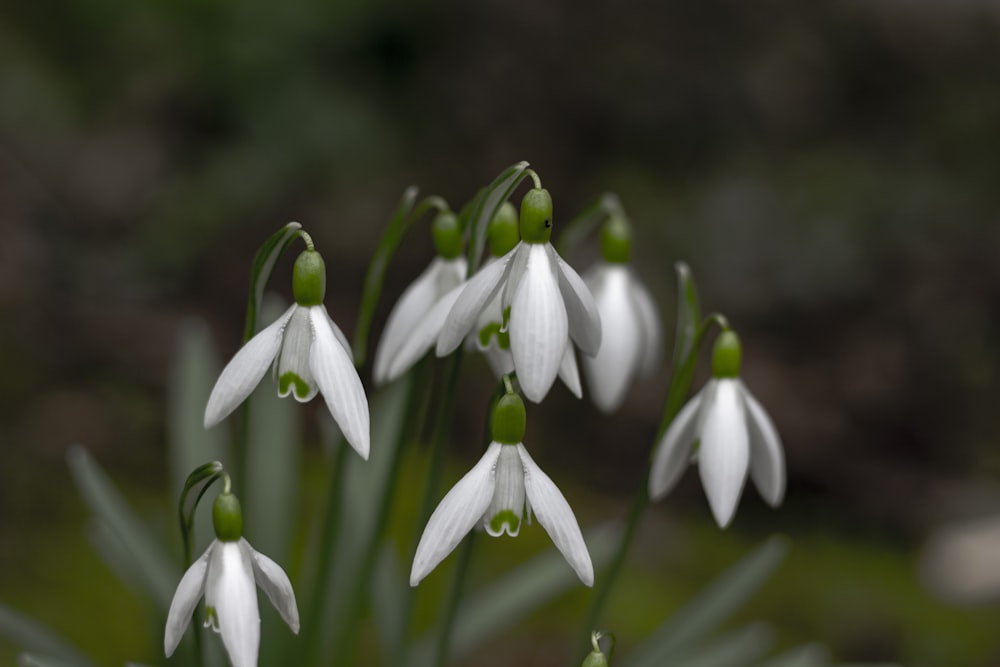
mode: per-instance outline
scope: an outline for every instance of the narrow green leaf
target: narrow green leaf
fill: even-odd
[[[244,342],[248,341],[253,335],[256,330],[257,320],[257,312],[262,299],[264,288],[277,261],[302,227],[299,222],[289,222],[266,240],[260,247],[255,255],[252,265],[244,337]]]
[[[697,351],[701,323],[699,303],[694,279],[688,266],[682,262],[676,262],[675,267],[678,285],[677,320],[671,379],[656,440],[657,444],[683,405],[692,383],[697,360]]]
[[[696,597],[679,610],[663,624],[641,645],[635,649],[626,667],[656,667],[663,664],[664,658],[688,652],[740,608],[774,571],[787,552],[787,541],[780,537],[772,537],[721,575]]]
[[[787,651],[758,665],[758,667],[825,667],[830,665],[829,654],[825,647],[819,644],[807,644]]]
[[[85,666],[89,667],[93,664],[75,647],[68,641],[40,622],[16,611],[0,602],[0,635],[13,644],[23,649],[53,656],[65,665]],[[33,659],[41,659],[34,656],[24,656]]]
[[[617,195],[613,193],[603,193],[597,199],[563,227],[556,244],[559,255],[566,257],[582,244],[591,233],[612,214],[624,216],[624,210]]]
[[[755,623],[746,627],[710,641],[706,647],[692,654],[683,657],[673,653],[660,653],[655,661],[647,663],[648,667],[659,667],[666,664],[676,667],[717,667],[721,665],[728,667],[742,667],[751,665],[770,650],[773,644],[773,632],[765,623]]]
[[[165,549],[153,538],[85,448],[75,444],[68,451],[67,460],[75,481],[85,502],[98,519],[104,522],[111,533],[120,542],[141,575],[141,586],[164,613],[168,608],[181,573],[165,553]]]
[[[398,610],[404,605],[403,592],[408,585],[395,545],[391,539],[380,550],[373,581],[372,602],[378,636],[379,645],[383,647],[397,646],[402,638],[403,629],[402,618]]]
[[[459,609],[452,635],[452,645],[448,655],[457,662],[471,651],[541,606],[575,586],[580,586],[579,580],[558,551],[551,548],[509,572],[487,587],[469,595]],[[586,533],[585,537],[596,571],[600,571],[608,564],[621,537],[621,526],[616,523],[603,525]],[[430,655],[435,636],[429,636],[422,639],[416,650],[417,655]]]
[[[503,202],[509,199],[514,190],[527,175],[528,162],[522,161],[506,169],[499,175],[484,189],[475,197],[468,221],[470,236],[468,274],[472,275],[478,269],[485,246],[487,226],[492,219]]]
[[[81,667],[91,663],[47,657],[33,654],[23,653],[17,656],[18,667]]]
[[[367,341],[371,325],[383,286],[384,277],[390,261],[403,238],[410,223],[410,214],[414,207],[419,190],[416,186],[411,186],[406,189],[373,255],[366,274],[353,345],[354,363],[359,366],[364,364],[367,352]]]

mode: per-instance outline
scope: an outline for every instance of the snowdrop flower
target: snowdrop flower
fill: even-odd
[[[293,589],[287,576],[280,566],[266,556],[255,551],[242,536],[242,516],[239,502],[235,495],[225,492],[217,497],[213,510],[216,538],[200,558],[194,562],[181,579],[173,598],[168,614],[164,639],[165,655],[169,658],[176,649],[200,598],[205,597],[206,616],[205,627],[210,627],[220,635],[231,664],[235,667],[256,667],[260,640],[260,618],[255,584],[261,587],[282,618],[297,635],[299,628],[299,618]]]
[[[674,487],[692,457],[691,452],[696,443],[700,443],[697,455],[700,476],[717,523],[724,529],[732,519],[748,473],[763,498],[772,506],[780,505],[785,491],[785,462],[780,438],[770,418],[739,378],[741,351],[739,340],[733,331],[724,331],[717,339],[713,355],[713,379],[681,409],[657,446],[653,456],[649,484],[650,497],[655,500],[663,497]]]
[[[252,392],[273,362],[279,397],[291,394],[300,402],[307,402],[321,391],[329,410],[349,443],[367,461],[370,443],[368,403],[362,383],[355,368],[348,340],[330,317],[322,303],[326,284],[325,266],[319,253],[310,247],[296,258],[293,274],[293,294],[296,302],[281,316],[246,343],[223,370],[212,391],[206,407],[204,422],[206,429],[217,424],[239,406]]]
[[[434,219],[432,230],[437,256],[418,278],[405,290],[391,311],[375,354],[373,375],[376,384],[383,384],[401,376],[428,351],[435,341],[443,323],[443,315],[436,315],[435,305],[466,279],[467,261],[462,254],[462,233],[455,215],[445,211]],[[415,346],[414,334],[421,343]],[[454,303],[456,292],[449,303]]]
[[[492,441],[483,457],[448,493],[431,516],[419,542],[411,569],[410,584],[414,587],[449,554],[472,528],[478,524],[491,536],[518,535],[524,516],[530,524],[532,511],[581,581],[588,586],[593,586],[593,566],[576,519],[565,498],[547,475],[535,464],[522,443],[525,427],[524,403],[517,394],[508,393],[497,402],[492,427]]]
[[[602,259],[584,274],[583,280],[594,296],[602,323],[602,342],[596,356],[582,359],[590,395],[596,407],[603,412],[612,413],[619,408],[631,383],[636,376],[648,376],[655,372],[659,364],[662,341],[662,330],[652,297],[629,265],[631,234],[625,218],[612,217],[602,229]]]
[[[481,352],[498,380],[503,376],[513,373],[515,369],[506,322],[509,317],[509,310],[505,315],[502,305],[502,295],[498,289],[490,302],[482,311],[477,319],[474,332],[469,334],[467,348],[474,348]],[[486,262],[486,267],[497,261],[516,247],[519,241],[517,210],[509,201],[505,201],[489,224],[487,233],[490,255]],[[578,369],[572,347],[567,344],[558,374],[560,378],[574,396],[581,399],[582,391]]]
[[[549,242],[552,224],[552,201],[547,190],[537,188],[528,192],[522,201],[520,220],[521,241],[511,251],[470,278],[448,314],[437,343],[438,357],[450,353],[475,326],[480,315],[499,293],[502,314],[509,308],[508,331],[515,372],[525,397],[539,403],[547,394],[565,360],[571,339],[586,355],[596,355],[601,342],[601,322],[594,300],[579,275],[561,259]]]

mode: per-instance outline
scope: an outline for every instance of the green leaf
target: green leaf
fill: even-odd
[[[755,591],[768,579],[787,552],[786,540],[779,537],[772,537],[721,575],[702,592],[673,615],[633,652],[630,660],[626,663],[627,667],[657,667],[674,656],[688,652],[740,608]]]
[[[741,667],[753,664],[769,650],[773,644],[773,632],[765,623],[755,623],[742,629],[712,640],[708,646],[688,656],[660,653],[658,661],[649,663],[649,667],[658,667],[668,663],[673,667],[717,667],[721,665],[728,667]]]
[[[553,547],[509,572],[487,587],[468,596],[459,609],[455,622],[449,654],[456,663],[471,651],[544,604],[581,583],[560,553]],[[621,535],[621,527],[617,524],[607,524],[587,532],[585,537],[596,571],[609,564]],[[436,637],[432,635],[422,639],[416,650],[416,656],[429,656]]]
[[[700,332],[700,313],[698,297],[694,279],[688,266],[682,262],[676,262],[675,267],[678,285],[677,320],[671,379],[656,441],[658,443],[683,404],[688,394],[693,378],[697,360],[697,350]]]
[[[557,249],[561,256],[566,257],[585,241],[588,236],[610,215],[617,214],[624,217],[624,210],[617,195],[613,193],[603,193],[564,227],[558,238]]]
[[[759,664],[758,667],[824,667],[830,664],[828,652],[821,644],[808,644],[797,647]]]
[[[390,647],[398,646],[404,631],[403,620],[399,610],[404,606],[404,591],[408,585],[395,544],[390,538],[380,551],[373,580],[372,602],[378,636],[379,646]]]
[[[22,649],[51,655],[61,662],[40,662],[36,664],[70,665],[91,667],[92,663],[74,646],[45,625],[0,603],[0,635]],[[24,658],[43,660],[39,657],[22,655],[19,659]]]
[[[402,240],[411,222],[410,214],[414,207],[419,190],[416,186],[411,186],[406,189],[373,255],[366,274],[353,345],[353,354],[356,365],[360,366],[364,364],[367,352],[367,341],[371,325],[383,286],[384,277],[391,259]]]
[[[262,299],[264,289],[276,262],[284,251],[303,227],[299,222],[289,222],[266,240],[260,247],[255,255],[252,265],[250,285],[244,334],[244,342],[248,341],[253,335],[256,330],[257,312]]]
[[[522,161],[506,169],[475,197],[468,219],[470,237],[468,274],[472,275],[478,269],[485,246],[487,226],[492,219],[503,202],[509,199],[514,190],[527,175],[528,162]]]
[[[23,653],[17,656],[18,667],[80,667],[91,664],[88,662],[80,662],[71,660],[67,660],[32,654]]]
[[[174,590],[181,574],[166,553],[162,545],[149,534],[145,526],[133,512],[117,490],[85,448],[75,444],[68,450],[67,459],[71,472],[84,500],[99,521],[104,523],[110,534],[119,542],[140,576],[140,584],[162,611],[166,612],[172,599]]]

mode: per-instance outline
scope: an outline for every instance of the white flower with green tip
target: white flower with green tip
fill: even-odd
[[[390,312],[381,338],[375,352],[373,375],[376,384],[384,384],[401,376],[432,347],[443,324],[443,314],[437,314],[443,309],[445,315],[457,294],[448,303],[447,309],[435,306],[465,280],[468,261],[462,256],[462,234],[454,214],[445,211],[435,218],[432,229],[437,255],[417,279],[406,288]]]
[[[522,200],[520,224],[521,240],[512,250],[471,277],[448,314],[437,343],[437,355],[442,356],[453,351],[476,326],[482,313],[500,294],[500,314],[509,311],[507,326],[515,372],[525,396],[536,403],[544,399],[563,365],[576,367],[570,348],[573,342],[587,355],[596,355],[601,343],[601,320],[592,296],[578,274],[560,258],[549,242],[552,223],[552,203],[548,191],[534,188]]]
[[[726,330],[718,337],[713,355],[713,377],[702,390],[683,406],[658,444],[653,456],[649,484],[649,495],[654,501],[664,497],[676,484],[691,460],[695,444],[699,443],[696,455],[701,479],[714,516],[720,527],[726,527],[731,521],[749,473],[764,500],[772,506],[778,506],[783,500],[786,482],[785,463],[781,440],[770,418],[739,378],[740,345],[735,333]]]
[[[582,359],[590,397],[597,408],[606,413],[612,413],[620,407],[631,384],[636,377],[648,377],[658,369],[663,341],[662,330],[653,298],[628,263],[631,241],[628,223],[622,218],[611,218],[602,230],[602,258],[583,275],[583,279],[593,295],[602,321],[602,343],[596,355]]]
[[[418,544],[411,571],[410,584],[414,587],[451,552],[468,532],[478,525],[493,537],[505,534],[516,537],[525,516],[530,524],[532,511],[583,584],[593,586],[593,566],[575,515],[559,489],[532,459],[522,443],[525,423],[524,402],[515,394],[506,394],[498,403],[494,413],[493,440],[480,460],[447,494],[432,514]]]
[[[319,253],[310,249],[300,254],[295,263],[293,277],[293,290],[296,303],[244,345],[222,371],[211,393],[206,408],[204,422],[206,428],[213,426],[229,415],[251,394],[272,363],[280,397],[292,395],[300,402],[307,402],[321,392],[329,410],[348,442],[365,459],[369,458],[370,430],[368,404],[363,385],[354,365],[349,341],[329,316],[322,302],[325,291],[325,267]]]
[[[206,617],[205,625],[220,635],[231,664],[235,667],[257,667],[260,637],[260,621],[256,587],[260,587],[294,633],[299,632],[299,617],[293,589],[283,569],[268,557],[254,550],[242,536],[242,519],[237,498],[227,492],[217,498],[213,512],[217,537],[185,573],[176,590],[168,613],[164,638],[165,655],[169,658],[176,649],[200,599],[205,598]]]

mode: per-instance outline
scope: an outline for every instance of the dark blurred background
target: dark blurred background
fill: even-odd
[[[38,616],[108,662],[157,655],[144,639],[116,629],[120,614],[137,606],[88,551],[80,527],[84,516],[62,458],[69,443],[85,442],[141,508],[172,503],[163,472],[166,385],[177,328],[190,316],[208,319],[222,356],[238,347],[250,259],[262,239],[290,219],[304,222],[328,261],[330,314],[352,332],[366,263],[405,185],[442,195],[456,207],[513,161],[529,160],[555,198],[557,227],[606,189],[618,193],[637,228],[636,267],[657,297],[672,344],[675,259],[686,259],[698,280],[704,309],[724,311],[745,339],[745,380],[771,412],[786,444],[790,488],[784,507],[772,512],[748,489],[732,528],[715,531],[695,471],[649,516],[633,558],[636,570],[677,590],[695,590],[771,531],[792,537],[790,558],[753,615],[776,624],[785,643],[821,639],[841,659],[896,659],[926,665],[999,665],[1000,565],[973,608],[929,592],[919,574],[919,550],[939,526],[1000,512],[1000,463],[997,373],[1000,368],[1000,5],[989,0],[892,0],[885,2],[408,2],[216,0],[41,2],[0,5],[0,599]],[[562,389],[528,415],[540,464],[560,479],[583,519],[620,516],[646,459],[666,385],[666,369],[634,390],[621,413],[610,419],[584,409]],[[375,335],[392,301],[428,260],[429,235],[417,230],[389,272]],[[551,644],[544,618],[518,635],[526,647]],[[482,408],[476,395],[455,428],[479,434]],[[589,247],[570,259],[581,271],[596,253]],[[472,444],[456,449],[461,468],[476,455]]]

